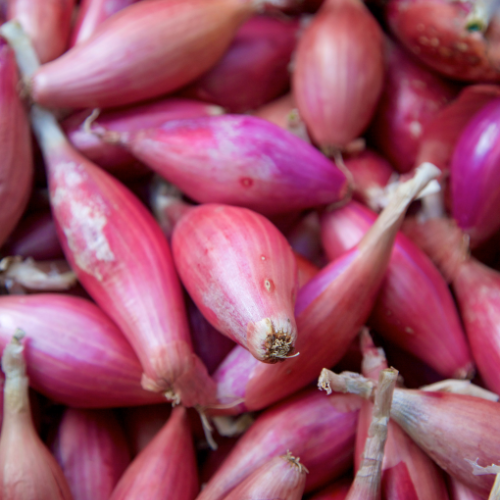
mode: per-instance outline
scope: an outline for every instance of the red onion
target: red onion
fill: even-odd
[[[18,77],[16,63],[13,52],[4,41],[0,39],[0,132],[2,153],[0,163],[0,196],[2,200],[2,209],[0,215],[0,245],[1,247],[20,219],[29,199],[33,178],[33,171],[31,145],[29,125],[24,108],[18,93]]]
[[[293,309],[298,286],[295,258],[285,238],[266,218],[247,209],[222,205],[208,204],[194,208],[183,217],[175,227],[172,239],[172,250],[177,270],[191,297],[207,320],[219,331],[247,349],[259,360],[268,363],[274,363],[284,359],[293,352],[297,333]]]
[[[33,76],[30,83],[31,92],[34,100],[43,106],[56,107],[113,107],[140,101],[173,91],[198,77],[211,67],[225,52],[240,25],[266,3],[262,0],[162,0],[153,2],[139,2],[119,12],[104,22],[96,33],[86,41],[75,46],[61,58],[40,68]]]
[[[423,226],[410,220],[405,226],[405,230],[434,260],[453,287],[472,352],[477,368],[487,387],[500,394],[500,375],[497,370],[500,362],[500,274],[468,256],[468,250],[463,234],[451,221],[444,219],[428,220]]]
[[[150,103],[113,111],[106,111],[100,114],[86,128],[86,120],[90,121],[92,114],[88,109],[75,114],[64,121],[62,126],[73,146],[91,160],[109,171],[123,175],[123,169],[132,166],[138,162],[123,148],[118,145],[101,140],[93,131],[106,130],[120,132],[134,131],[161,125],[167,121],[213,115],[223,113],[220,107],[191,100],[175,98],[169,98]]]
[[[220,105],[230,112],[239,113],[257,108],[277,97],[288,89],[290,76],[287,69],[298,38],[299,20],[283,19],[257,16],[247,21],[237,32],[231,45],[221,60],[207,73],[182,91],[183,95]]]
[[[457,89],[449,83],[444,81],[439,77],[420,64],[387,39],[385,46],[386,70],[384,89],[376,112],[370,126],[369,137],[376,149],[382,153],[397,170],[404,173],[414,168],[422,135],[427,125],[437,114],[456,94]]]
[[[23,347],[18,338],[14,337],[5,350],[2,357],[2,369],[6,376],[4,391],[4,412],[0,442],[0,497],[6,499],[72,500],[71,492],[60,468],[56,461],[39,437],[33,425],[28,394],[29,379],[26,375],[26,364],[23,354]]]
[[[293,457],[289,451],[286,455],[275,457],[263,465],[244,480],[225,497],[224,500],[261,500],[264,498],[271,498],[274,500],[301,500],[304,489],[306,479],[307,469],[300,463],[300,459]]]
[[[345,147],[362,133],[372,117],[382,90],[383,78],[383,62],[382,33],[380,27],[362,2],[357,0],[329,0],[322,7],[311,23],[305,30],[298,44],[293,77],[293,92],[301,117],[305,122],[312,137],[324,150]]]
[[[353,181],[353,198],[368,206],[373,210],[378,212],[385,206],[387,194],[385,190],[386,186],[396,177],[396,173],[389,163],[382,157],[376,153],[370,150],[365,150],[359,154],[348,157],[344,159],[346,167],[352,175]]]
[[[448,171],[455,144],[463,130],[471,118],[481,109],[492,100],[500,96],[500,86],[492,85],[471,85],[462,90],[457,99],[439,111],[426,127],[421,138],[417,159],[417,163],[428,161],[436,165],[443,171]]]
[[[321,228],[317,211],[313,211],[306,215],[289,231],[286,234],[287,239],[295,252],[307,258],[319,267],[323,267],[325,260],[324,252],[322,247],[321,238]]]
[[[456,479],[450,478],[450,486],[451,500],[481,500],[485,498],[485,497],[474,492],[465,486]]]
[[[450,166],[451,176],[452,213],[459,226],[470,236],[472,245],[476,245],[484,241],[494,234],[500,227],[500,222],[498,215],[500,208],[500,134],[498,130],[497,123],[500,118],[500,97],[490,102],[470,120],[458,139]]]
[[[26,357],[31,385],[37,390],[58,402],[76,407],[110,407],[158,402],[162,400],[162,395],[147,392],[140,387],[141,367],[132,349],[116,326],[92,303],[84,299],[56,294],[36,294],[28,296],[0,296],[0,347],[5,347],[15,330],[20,327],[26,334]]]
[[[138,159],[175,185],[188,196],[201,203],[222,203],[243,206],[267,215],[276,214],[344,201],[349,195],[346,177],[340,169],[311,146],[293,135],[264,120],[249,116],[237,115],[223,115],[186,120],[172,121],[159,127],[141,131],[103,133],[103,137],[108,140],[115,140],[125,147]]]
[[[474,468],[472,464],[479,460],[479,465],[490,465],[498,460],[499,439],[496,424],[500,416],[500,405],[496,402],[489,401],[481,398],[467,395],[395,388],[391,410],[391,417],[415,442],[424,451],[442,468],[475,491],[484,495],[490,491],[494,481],[492,475],[474,475]],[[368,398],[373,390],[373,382],[358,375],[347,372],[338,376],[324,368],[317,385],[328,392],[332,390],[356,393]]]
[[[7,0],[7,20],[17,19],[31,40],[38,56],[41,62],[45,63],[57,58],[66,50],[71,26],[72,15],[76,0]]]
[[[294,252],[297,264],[298,276],[298,283],[299,289],[318,274],[320,269],[304,257],[296,252]]]
[[[14,255],[24,257],[31,257],[37,260],[46,260],[57,259],[63,257],[63,253],[58,239],[54,221],[50,213],[45,211],[32,214],[22,220],[17,227],[2,249],[2,253],[6,255]]]
[[[321,366],[331,366],[340,360],[369,315],[384,277],[386,266],[389,260],[393,242],[407,206],[413,198],[439,170],[429,164],[417,169],[417,176],[400,186],[394,197],[358,246],[324,268],[298,292],[295,313],[299,333],[296,346],[297,357],[275,366],[267,366],[253,361],[240,347],[236,347],[225,359],[214,374],[217,385],[217,397],[222,404],[234,404],[229,411],[236,413],[264,408],[314,380]]]
[[[59,426],[57,437],[53,447],[54,454],[67,480],[73,496],[73,500],[108,500],[114,488],[130,461],[129,451],[124,434],[116,418],[110,410],[82,410],[67,408]]]
[[[402,234],[398,234],[381,290],[376,302],[369,322],[382,336],[401,348],[416,356],[445,377],[465,377],[471,373],[473,364],[458,313],[446,282],[426,255]],[[330,259],[336,259],[357,244],[376,218],[374,214],[356,202],[352,202],[338,211],[325,213],[322,219],[322,237],[325,250]]]
[[[318,493],[311,497],[311,500],[345,500],[345,499],[350,488],[352,482],[352,478],[346,478],[336,482],[332,485],[322,490]]]
[[[308,390],[300,393],[268,410],[257,418],[255,422],[245,434],[240,438],[230,454],[199,495],[198,500],[215,500],[222,499],[243,480],[272,457],[284,454],[289,449],[301,457],[301,461],[309,471],[306,481],[306,492],[313,490],[344,473],[351,465],[357,416],[361,402],[358,398],[341,395],[334,395],[328,400],[322,400],[316,390]]]
[[[139,498],[146,498],[150,500],[164,500],[167,494],[171,499],[182,500],[194,500],[198,491],[198,481],[194,451],[185,408],[179,407],[174,409],[168,421],[148,445],[134,460],[125,472],[108,500],[131,500]]]
[[[495,15],[496,1],[484,0],[457,2],[451,2],[444,0],[390,0],[386,8],[386,15],[389,26],[400,42],[430,68],[446,76],[459,80],[477,82],[500,80],[500,73],[498,69],[499,57],[497,45],[500,40],[500,19]]]
[[[92,36],[102,22],[114,14],[139,0],[81,0],[76,21],[72,30],[69,46],[71,47],[86,40]]]

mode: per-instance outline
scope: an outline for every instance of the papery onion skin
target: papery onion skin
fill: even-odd
[[[366,128],[372,117],[382,90],[383,80],[383,60],[382,33],[379,26],[363,3],[357,0],[331,0],[326,2],[311,23],[304,31],[297,48],[293,78],[293,92],[301,117],[305,122],[312,137],[323,149],[342,148],[358,137]]]
[[[264,120],[255,117],[240,115],[222,115],[195,119],[174,121],[154,129],[120,134],[121,143],[137,158],[170,182],[174,184],[185,194],[200,203],[221,203],[247,207],[265,215],[279,214],[332,203],[344,202],[350,195],[347,179],[342,171],[314,148],[295,136]]]
[[[1,139],[0,180],[0,197],[2,201],[2,208],[0,212],[0,246],[3,244],[15,227],[28,203],[33,180],[33,169],[30,130],[25,110],[18,93],[18,74],[14,54],[5,41],[0,40],[0,135]]]
[[[350,488],[352,482],[352,478],[346,478],[336,482],[332,485],[325,488],[311,497],[311,500],[345,500],[345,499]]]
[[[108,500],[114,488],[130,461],[130,456],[124,433],[117,419],[110,410],[86,410],[67,408],[59,425],[57,437],[53,447],[53,452],[66,477],[73,496],[73,500]]]
[[[214,500],[223,499],[226,494],[240,482],[269,459],[293,449],[310,472],[306,480],[306,492],[314,490],[347,471],[351,463],[357,417],[361,401],[357,398],[333,395],[332,399],[321,401],[314,389],[301,392],[271,408],[258,417],[256,421],[239,440],[227,458],[199,495],[198,500]]]
[[[457,141],[450,168],[451,175],[452,214],[459,226],[471,237],[471,245],[475,246],[491,237],[500,227],[500,221],[498,217],[500,205],[500,131],[498,124],[500,117],[500,97],[489,103],[470,120]]]
[[[452,100],[457,91],[455,87],[430,71],[393,43],[386,39],[385,50],[386,72],[383,92],[369,130],[369,141],[399,172],[406,173],[414,168],[422,135],[427,125],[446,104]]]
[[[59,57],[66,50],[71,27],[72,15],[76,0],[7,0],[7,21],[17,19],[32,42],[41,63],[46,63]]]
[[[109,17],[139,0],[82,0],[79,8],[78,15],[72,30],[69,45],[71,47],[86,40],[95,32],[99,25]]]
[[[91,110],[85,110],[77,113],[64,120],[61,124],[73,146],[89,159],[100,166],[115,174],[122,174],[124,167],[138,162],[123,148],[111,142],[105,142],[94,132],[104,128],[111,131],[126,132],[158,126],[168,121],[214,115],[222,113],[222,109],[216,106],[188,99],[174,98],[167,98],[136,106],[131,106],[123,109],[103,112],[92,121],[89,131],[85,129],[85,121],[91,117]]]
[[[194,208],[181,218],[175,227],[172,239],[172,250],[177,270],[191,297],[206,319],[219,331],[248,350],[258,359],[267,363],[282,361],[293,352],[297,334],[293,309],[298,286],[296,263],[292,250],[283,235],[264,217],[247,209],[225,205],[206,204]]]
[[[254,13],[255,7],[253,1],[215,0],[161,0],[153,2],[139,2],[117,13],[102,24],[94,35],[86,41],[74,47],[58,60],[43,66],[33,75],[30,84],[32,97],[39,104],[49,107],[114,107],[136,102],[171,92],[199,76],[216,62],[227,48],[240,24]]]
[[[57,402],[75,407],[94,408],[153,403],[163,401],[163,396],[143,390],[140,384],[142,369],[136,356],[129,344],[113,322],[96,306],[88,300],[60,294],[35,294],[27,296],[0,296],[0,322],[1,348],[6,345],[17,328],[21,328],[26,334],[26,347],[25,352],[31,386]]]
[[[194,449],[185,408],[179,407],[173,410],[171,415],[160,431],[147,446],[134,460],[126,470],[112,494],[108,500],[133,500],[141,497],[150,500],[164,500],[167,491],[170,498],[178,500],[194,500],[198,491],[198,481]]]
[[[396,237],[394,247],[381,290],[371,315],[370,324],[386,339],[421,359],[444,377],[464,377],[470,374],[473,364],[460,319],[451,294],[445,281],[432,263],[423,252],[400,232]],[[325,213],[322,219],[322,237],[325,250],[330,259],[335,259],[356,244],[375,219],[375,215],[357,202],[353,202],[335,212]]]
[[[474,492],[464,485],[457,480],[449,476],[449,481],[451,497],[451,500],[483,500],[485,497]]]
[[[230,113],[240,113],[255,109],[274,99],[287,90],[290,78],[288,68],[298,37],[299,21],[291,19],[282,19],[260,16],[255,16],[242,25],[224,56],[210,71],[181,91],[181,95],[191,97],[222,106]]]
[[[69,263],[87,292],[116,323],[128,339],[138,356],[144,369],[142,384],[146,389],[162,392],[171,399],[189,406],[208,403],[214,395],[215,387],[201,361],[193,352],[182,293],[171,256],[169,246],[158,225],[140,201],[118,181],[79,154],[67,141],[51,114],[35,105],[32,109],[32,119],[47,165],[51,205],[60,240]]]

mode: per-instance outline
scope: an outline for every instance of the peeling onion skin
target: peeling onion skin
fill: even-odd
[[[95,408],[156,403],[164,400],[162,396],[142,389],[141,384],[142,368],[130,345],[116,326],[97,306],[88,300],[61,294],[35,294],[27,296],[0,296],[0,347],[4,348],[16,328],[22,328],[26,335],[25,355],[28,365],[28,373],[32,387],[57,402],[74,407]]]
[[[239,483],[272,457],[283,454],[293,449],[309,472],[306,479],[305,493],[312,491],[343,475],[351,467],[357,416],[362,402],[357,396],[334,394],[331,399],[323,400],[318,396],[324,396],[315,389],[302,391],[270,408],[260,415],[254,423],[238,441],[229,455],[201,492],[197,500],[221,500]]]
[[[118,181],[79,154],[68,142],[51,114],[35,105],[32,109],[33,123],[41,145],[47,167],[51,205],[59,237],[68,262],[86,291],[115,322],[132,345],[144,369],[142,384],[145,389],[163,393],[170,399],[188,406],[210,403],[215,394],[215,387],[200,359],[193,352],[182,293],[168,244],[155,220],[137,198]]]
[[[386,18],[391,30],[404,47],[411,52],[426,65],[444,76],[457,80],[469,82],[500,82],[500,53],[497,46],[500,41],[500,18],[495,14],[483,35],[479,29],[467,29],[469,16],[476,2],[472,1],[460,2],[453,2],[445,0],[391,0],[386,7]]]
[[[382,91],[384,74],[383,59],[383,41],[381,28],[361,1],[355,0],[327,0],[309,26],[305,30],[298,44],[295,60],[295,67],[292,82],[293,94],[302,119],[304,120],[313,139],[324,150],[344,147],[359,136],[369,124]]]
[[[470,236],[472,247],[477,246],[493,235],[500,227],[500,220],[498,216],[500,209],[500,132],[498,128],[498,122],[500,118],[500,98],[496,98],[480,110],[469,122],[462,132],[456,144],[450,167],[451,182],[452,212],[453,217],[461,228]]]
[[[46,107],[102,108],[119,106],[151,98],[174,91],[197,77],[212,66],[225,52],[240,25],[255,12],[257,2],[234,0],[161,0],[152,2],[139,2],[119,12],[104,22],[89,40],[77,45],[57,60],[43,66],[35,73],[30,81],[31,94],[35,102]]]
[[[81,43],[91,37],[98,27],[109,17],[139,0],[81,0],[80,5],[75,23],[72,29],[69,45],[70,48],[79,43]]]
[[[72,16],[76,1],[72,0],[7,0],[7,21],[17,19],[29,37],[42,64],[54,60],[63,54],[67,48],[71,25]]]
[[[177,270],[183,283],[191,297],[206,319],[219,331],[251,352],[258,360],[270,363],[281,361],[293,353],[297,332],[294,315],[294,307],[298,284],[296,260],[290,246],[282,234],[264,217],[247,209],[225,205],[206,204],[195,208],[182,217],[175,227],[172,239],[172,250]]]
[[[1,201],[0,220],[0,246],[4,243],[13,230],[20,219],[28,203],[33,183],[33,169],[31,140],[29,124],[24,107],[19,97],[17,67],[14,54],[5,41],[0,40],[0,124],[1,152],[0,165],[0,197]]]
[[[124,434],[119,422],[110,410],[86,410],[67,408],[59,425],[57,436],[53,448],[53,452],[66,477],[73,496],[73,500],[108,500],[114,488],[130,462],[130,454]]]

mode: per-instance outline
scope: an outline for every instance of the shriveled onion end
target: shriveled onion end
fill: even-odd
[[[266,363],[276,363],[285,360],[293,355],[296,336],[296,326],[290,319],[273,321],[269,318],[265,318],[257,322],[249,324],[247,331],[247,341],[248,349],[255,358]]]
[[[171,404],[174,406],[181,404],[181,399],[180,395],[176,393],[173,389],[169,387],[166,381],[159,381],[155,380],[143,373],[141,380],[141,386],[146,390],[154,392],[162,392],[165,396],[168,401],[173,403]]]
[[[26,374],[26,366],[23,353],[25,347],[20,343],[25,334],[22,330],[18,329],[13,336],[12,340],[6,347],[3,353],[1,362],[2,370],[5,374],[7,378],[14,377],[24,377]]]
[[[292,454],[288,449],[286,455],[282,455],[281,458],[282,458],[286,461],[293,467],[297,468],[300,473],[304,473],[308,474],[309,470],[301,463],[300,462],[300,457],[296,457],[292,455]]]

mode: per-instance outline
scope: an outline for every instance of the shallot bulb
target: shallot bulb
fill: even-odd
[[[2,369],[6,377],[3,396],[4,400],[2,429],[0,440],[0,495],[1,499],[24,500],[73,500],[69,487],[59,466],[54,458],[39,437],[33,425],[28,394],[29,381],[26,375],[26,364],[23,352],[24,348],[21,343],[22,333],[18,333],[4,350],[2,358]]]
[[[474,116],[464,129],[457,142],[450,166],[451,178],[452,213],[459,226],[471,237],[471,246],[476,246],[489,238],[500,228],[500,221],[498,215],[500,208],[500,134],[498,128],[498,122],[500,118],[500,97],[490,102]]]
[[[293,353],[297,333],[293,309],[298,286],[296,262],[290,247],[283,235],[264,217],[246,209],[222,205],[208,204],[194,208],[183,217],[175,227],[172,239],[172,248],[177,270],[191,297],[205,317],[216,329],[249,350],[256,359],[269,363],[280,361]]]
[[[241,24],[265,4],[262,0],[160,0],[152,2],[138,2],[119,12],[104,22],[89,40],[75,46],[62,57],[40,68],[33,76],[30,82],[31,93],[34,100],[41,105],[51,107],[113,107],[140,101],[173,91],[195,79],[207,70],[223,55]]]
[[[41,63],[46,63],[59,57],[66,50],[70,33],[73,10],[76,0],[7,0],[7,20],[11,20],[16,19],[20,24],[31,40]]]
[[[293,92],[301,117],[305,122],[312,137],[325,151],[345,147],[352,141],[358,138],[370,122],[382,90],[384,73],[383,60],[383,41],[381,29],[361,0],[328,0],[304,32],[298,44],[293,77]]]

